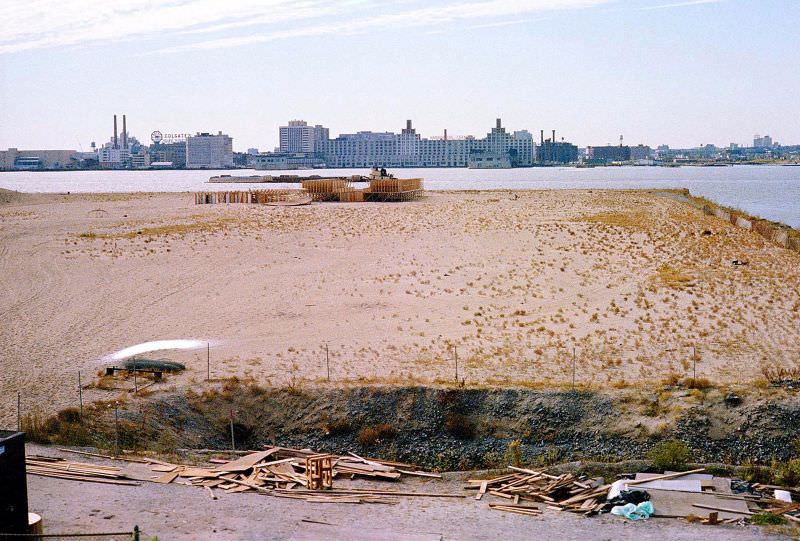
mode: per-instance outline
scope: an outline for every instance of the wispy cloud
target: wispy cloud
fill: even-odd
[[[0,55],[35,49],[148,38],[166,38],[175,44],[165,50],[172,52],[238,46],[295,37],[342,33],[359,33],[374,29],[425,27],[434,30],[443,25],[465,21],[479,22],[484,26],[518,24],[528,15],[539,12],[570,9],[582,9],[612,3],[618,0],[441,0],[437,2],[416,0],[113,0],[12,0],[11,6],[4,7],[0,23]]]
[[[684,1],[666,4],[651,6],[640,8],[643,10],[650,10],[663,9],[683,7],[699,5],[706,4],[714,4],[722,2],[726,0],[688,0]]]

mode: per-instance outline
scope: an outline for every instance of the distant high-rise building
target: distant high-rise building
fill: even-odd
[[[320,144],[329,139],[329,129],[320,125],[310,126],[303,120],[293,120],[288,122],[288,126],[282,126],[279,128],[280,152],[304,152],[309,153],[318,152]]]
[[[760,135],[756,134],[753,141],[753,146],[756,148],[769,148],[773,146],[773,142],[771,136],[767,135],[761,137]]]
[[[202,133],[198,132],[195,136],[191,136],[186,139],[186,168],[229,168],[234,166],[232,143],[232,138],[220,131],[215,135],[205,132]]]

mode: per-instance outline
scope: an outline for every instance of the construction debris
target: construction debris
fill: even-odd
[[[589,479],[583,476],[579,477],[569,473],[556,476],[541,471],[511,467],[516,472],[487,480],[469,480],[466,488],[479,490],[478,496],[486,493],[512,501],[515,507],[522,501],[541,502],[551,509],[569,511],[587,515],[598,513],[605,505],[605,497],[611,485],[604,485],[602,479]],[[500,506],[499,510],[509,511],[508,506]]]
[[[69,480],[119,485],[139,486],[140,483],[130,480],[119,468],[85,463],[71,462],[58,458],[38,456],[26,457],[26,470],[28,474]]]
[[[255,491],[281,497],[294,498],[319,503],[398,503],[388,497],[415,496],[442,497],[463,497],[463,495],[405,492],[387,490],[334,488],[334,479],[358,477],[377,480],[398,480],[404,475],[421,475],[427,477],[440,477],[436,474],[416,471],[413,465],[364,458],[357,455],[341,456],[318,454],[312,451],[274,447],[268,449],[247,454],[232,461],[226,461],[211,468],[204,468],[188,465],[153,462],[151,469],[155,474],[151,480],[160,483],[180,482],[187,485],[218,489],[228,493]]]

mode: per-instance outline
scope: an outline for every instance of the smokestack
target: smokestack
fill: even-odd
[[[540,135],[541,143],[543,146],[544,142],[544,129],[540,130]]]
[[[498,118],[496,120],[496,127],[498,130],[501,129],[501,120],[502,119]]]
[[[115,113],[114,118],[114,137],[113,142],[114,140],[113,148],[116,149],[118,148],[118,141],[117,120],[117,116]]]
[[[554,130],[552,130],[552,142],[555,143],[556,141],[556,131]]]
[[[123,113],[122,128],[122,136],[123,148],[126,149],[128,148],[127,139],[126,119],[126,115],[124,114]]]

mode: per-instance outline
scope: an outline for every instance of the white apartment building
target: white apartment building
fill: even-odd
[[[476,161],[496,163],[506,167],[521,167],[533,165],[536,151],[531,133],[523,130],[508,134],[498,120],[496,126],[483,140],[472,137],[458,138],[423,138],[413,129],[410,119],[400,134],[391,133],[359,132],[355,134],[341,134],[338,138],[320,143],[317,151],[328,166],[337,168],[382,167],[465,167]],[[472,160],[476,155],[481,158]]]
[[[320,143],[329,139],[329,129],[320,125],[310,126],[303,120],[293,120],[288,122],[288,126],[281,126],[279,129],[280,147],[279,148],[280,152],[298,153],[300,152],[309,153],[318,152]]]
[[[204,168],[217,169],[233,167],[233,161],[232,138],[220,131],[215,135],[205,132],[188,137],[186,141],[186,168]]]

